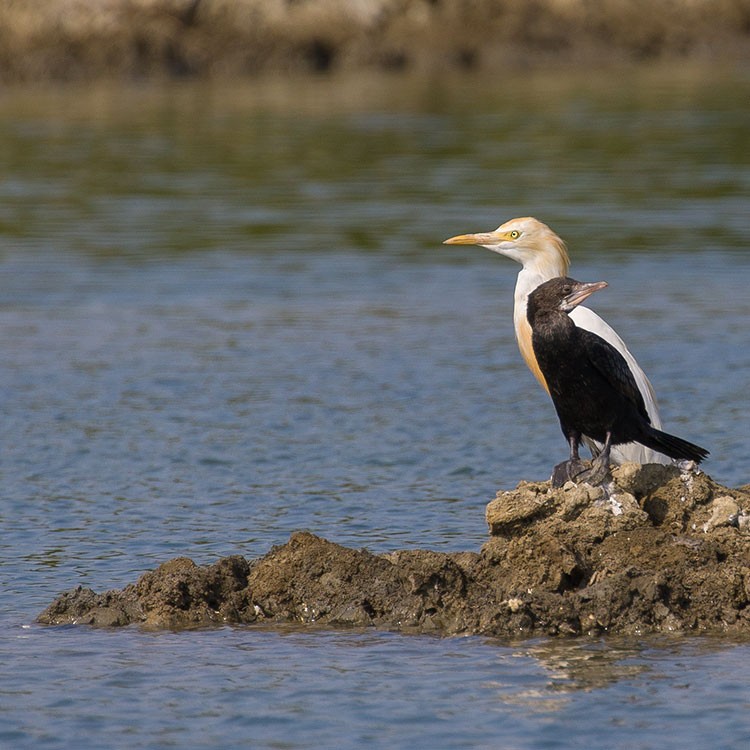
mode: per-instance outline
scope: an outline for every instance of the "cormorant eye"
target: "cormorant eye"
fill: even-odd
[[[509,237],[514,240],[519,238],[520,234],[521,233],[517,230],[511,230],[509,233]]]

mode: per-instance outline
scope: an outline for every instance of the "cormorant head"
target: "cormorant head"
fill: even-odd
[[[569,313],[595,292],[608,286],[607,281],[593,282],[581,282],[568,277],[557,277],[543,283],[529,294],[527,310],[530,323],[534,320],[537,315],[559,311]]]
[[[459,235],[445,240],[443,244],[462,245],[478,245],[510,258],[522,264],[526,269],[537,270],[544,276],[566,276],[569,266],[569,259],[565,244],[562,239],[545,224],[532,217],[510,219],[493,231]]]
[[[591,282],[580,282],[566,277],[561,287],[560,293],[562,297],[560,304],[560,309],[564,312],[568,313],[583,302],[592,294],[608,286],[607,281]]]

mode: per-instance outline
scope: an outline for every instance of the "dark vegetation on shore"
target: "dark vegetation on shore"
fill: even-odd
[[[426,71],[454,69],[489,70],[564,64],[575,65],[679,59],[743,62],[750,60],[750,0],[665,0],[661,3],[643,0],[345,0],[50,0],[42,5],[9,0],[0,4],[0,81],[89,80],[94,78],[207,77],[245,76],[268,72],[379,70]]]

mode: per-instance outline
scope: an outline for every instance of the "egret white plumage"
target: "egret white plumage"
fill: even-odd
[[[553,278],[568,276],[570,261],[564,241],[545,224],[532,217],[510,219],[493,231],[458,235],[445,240],[443,244],[462,245],[478,245],[517,261],[523,266],[518,274],[514,296],[514,325],[517,342],[523,358],[529,368],[548,393],[549,389],[537,362],[532,345],[532,332],[527,317],[528,295],[541,284]],[[661,421],[654,391],[646,375],[619,335],[599,316],[587,307],[579,305],[570,314],[576,325],[600,336],[617,349],[626,360],[641,393],[652,425],[661,430]],[[617,464],[626,462],[671,464],[671,458],[637,443],[628,443],[612,447],[611,460]],[[585,436],[585,441],[596,454],[600,449],[601,445]]]

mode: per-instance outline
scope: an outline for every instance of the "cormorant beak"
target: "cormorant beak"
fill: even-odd
[[[457,245],[494,245],[499,244],[505,240],[504,236],[497,232],[485,232],[483,233],[477,233],[458,235],[445,240],[442,244]]]
[[[605,280],[598,282],[579,282],[574,286],[573,291],[561,301],[560,309],[566,313],[571,311],[595,292],[601,290],[609,285]]]

